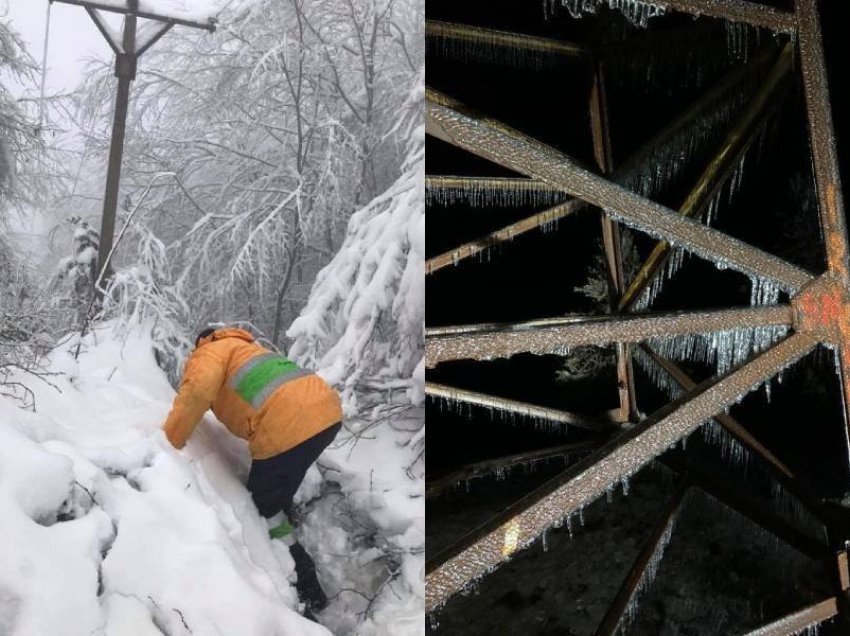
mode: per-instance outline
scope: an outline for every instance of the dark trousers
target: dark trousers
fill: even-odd
[[[261,515],[268,518],[283,510],[292,524],[292,504],[293,498],[308,469],[335,437],[341,428],[341,423],[337,423],[291,449],[269,459],[252,461],[247,487]],[[323,609],[327,603],[327,598],[318,580],[314,561],[297,541],[289,548],[295,564],[297,579],[296,586],[299,596],[306,604],[306,616],[313,617],[313,612]]]
[[[289,450],[267,459],[252,461],[247,487],[261,515],[268,518],[283,510],[290,519],[293,498],[308,469],[335,437],[341,428],[341,423],[337,423]]]

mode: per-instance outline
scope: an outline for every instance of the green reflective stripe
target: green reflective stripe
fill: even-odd
[[[237,375],[243,376],[236,381],[235,391],[244,399],[253,404],[254,400],[270,383],[279,378],[300,370],[294,362],[277,355],[260,361],[252,366],[242,375],[243,368]]]
[[[252,407],[256,409],[260,408],[267,398],[271,396],[279,387],[286,383],[296,379],[310,375],[313,375],[313,371],[305,369],[296,369],[272,379],[265,387],[250,400]]]
[[[254,357],[245,362],[230,380],[231,387],[235,390],[248,374],[259,365],[271,359],[278,359],[282,357],[278,354],[272,352],[268,352]]]

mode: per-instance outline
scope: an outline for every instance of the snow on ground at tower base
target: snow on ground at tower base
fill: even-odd
[[[326,629],[299,616],[296,593],[288,578],[295,568],[285,547],[273,544],[242,483],[248,459],[221,434],[221,425],[208,418],[185,452],[173,450],[159,430],[174,394],[154,360],[152,343],[142,330],[119,340],[108,329],[93,335],[76,363],[68,345],[56,349],[49,357],[52,387],[27,380],[35,392],[36,412],[23,411],[7,401],[0,404],[0,634],[12,636],[171,634],[329,634]]]
[[[105,327],[88,336],[78,361],[73,360],[73,340],[57,348],[49,355],[50,385],[26,380],[35,393],[36,412],[22,410],[6,400],[0,402],[0,633],[4,636],[195,634],[297,635],[422,633],[422,597],[399,584],[391,594],[393,602],[374,603],[368,619],[358,615],[366,601],[356,594],[340,594],[341,589],[371,591],[383,573],[377,565],[380,549],[355,545],[336,517],[343,498],[349,511],[385,530],[389,536],[400,533],[397,544],[422,542],[425,513],[408,505],[409,479],[386,468],[400,451],[390,436],[362,445],[363,453],[341,447],[322,460],[337,474],[340,494],[310,512],[310,527],[322,528],[321,537],[301,538],[318,562],[320,577],[332,601],[323,627],[300,616],[297,596],[293,586],[294,565],[284,544],[270,539],[244,485],[250,461],[243,441],[233,438],[209,413],[183,452],[172,449],[160,429],[175,394],[154,359],[152,342],[143,327],[122,336]],[[314,496],[322,481],[315,468],[297,497],[302,500]],[[404,580],[421,581],[419,565],[402,564]]]

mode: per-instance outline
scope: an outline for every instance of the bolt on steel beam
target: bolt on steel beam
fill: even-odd
[[[487,460],[466,465],[454,471],[443,477],[426,484],[426,498],[433,498],[462,482],[485,476],[520,465],[534,463],[559,458],[565,458],[579,454],[584,454],[598,447],[600,441],[584,441],[540,449]]]
[[[511,356],[523,352],[538,354],[561,353],[573,347],[624,342],[636,343],[652,337],[714,332],[761,326],[790,326],[793,321],[793,313],[790,305],[773,305],[748,308],[669,313],[612,315],[551,318],[519,323],[467,325],[426,329],[426,367],[431,368],[444,361],[463,359],[486,360]]]
[[[843,198],[831,111],[826,67],[825,63],[818,4],[815,0],[796,0],[795,4],[800,55],[800,65],[808,114],[810,142],[818,201],[818,208],[826,250],[828,270],[839,279],[844,291],[840,309],[833,318],[839,333],[838,350],[836,354],[839,364],[842,389],[845,436],[850,456],[850,325],[847,321],[848,307],[847,291],[850,286],[850,267],[848,239]]]
[[[474,391],[452,387],[432,382],[425,382],[425,394],[433,398],[437,398],[479,406],[525,417],[573,426],[599,433],[604,433],[613,429],[610,422],[596,419],[583,415],[551,408],[543,407],[520,401],[486,394]]]
[[[672,499],[660,516],[641,552],[637,557],[613,601],[596,631],[594,636],[614,636],[618,631],[630,604],[637,594],[646,576],[651,563],[657,563],[666,546],[686,495],[691,486],[690,480],[685,476]]]
[[[830,598],[818,603],[813,604],[752,631],[748,632],[745,636],[793,636],[799,634],[809,628],[814,627],[836,616],[838,612],[838,606],[836,598]]]
[[[753,277],[773,280],[792,294],[814,278],[811,274],[783,260],[688,218],[617,185],[581,167],[566,155],[492,119],[476,115],[458,101],[426,88],[426,133],[521,174],[544,181],[605,210],[619,220],[657,237],[666,239],[708,259],[736,269]]]
[[[588,54],[583,45],[560,40],[454,23],[426,19],[425,36],[431,38],[468,42],[491,47],[503,47],[518,50],[549,54],[556,54],[571,57],[582,57]]]
[[[472,581],[485,575],[519,550],[528,546],[547,529],[594,500],[625,477],[629,476],[732,403],[781,370],[797,361],[815,347],[818,341],[810,335],[794,334],[751,360],[724,375],[708,380],[606,444],[597,451],[524,497],[444,551],[432,557],[426,565],[426,611],[433,611]]]
[[[698,16],[707,16],[769,29],[776,32],[793,33],[796,27],[794,15],[790,12],[744,0],[655,0],[651,3],[665,8]]]
[[[700,176],[678,211],[684,217],[698,218],[735,169],[739,160],[751,145],[759,133],[759,125],[778,109],[785,91],[790,85],[790,72],[794,45],[788,44],[782,50],[775,64],[738,118],[730,128],[718,150]],[[642,292],[659,272],[671,254],[671,245],[666,241],[659,241],[651,252],[619,300],[618,309],[622,311],[630,308],[637,300]]]

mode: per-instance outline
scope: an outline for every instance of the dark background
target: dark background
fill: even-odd
[[[624,39],[649,38],[668,29],[694,29],[694,42],[708,42],[702,81],[683,79],[676,50],[656,56],[656,88],[622,73],[609,76],[608,95],[615,163],[629,155],[742,59],[729,52],[722,21],[673,13],[651,20],[648,30],[635,28],[617,12],[605,9],[577,20],[561,9],[545,15],[542,3],[516,0],[466,1],[428,0],[428,18],[533,34],[604,47]],[[559,222],[552,232],[533,231],[495,249],[483,260],[475,257],[427,277],[427,326],[482,322],[509,322],[574,313],[591,313],[600,309],[578,291],[602,245],[598,210],[589,209]],[[587,105],[589,75],[582,61],[553,59],[521,66],[469,52],[459,55],[429,41],[426,84],[558,148],[588,166],[594,165]],[[816,273],[822,271],[824,258],[817,224],[804,98],[798,70],[761,158],[749,158],[739,195],[722,207],[715,227]],[[832,352],[823,347],[784,374],[781,384],[773,382],[770,401],[760,389],[732,408],[732,414],[800,476],[819,497],[840,499],[848,489],[848,465],[839,390]],[[444,363],[429,371],[427,380],[592,415],[617,406],[616,375],[611,365],[595,378],[567,383],[555,380],[562,361],[556,356],[519,355],[505,361]],[[565,434],[479,409],[428,399],[428,481],[471,462],[593,437],[578,430]],[[485,478],[428,503],[428,555],[434,553],[564,467],[563,462],[552,462],[501,481]],[[749,278],[690,256],[677,277],[667,283],[652,310],[746,306],[749,302]],[[429,258],[535,211],[528,209],[434,205],[428,207],[427,248]],[[826,3],[822,18],[842,179],[850,168],[847,95],[841,88],[848,51],[839,3]],[[495,583],[490,597],[484,579],[479,597],[451,603],[440,613],[438,633],[484,633],[481,620],[511,593],[510,582]],[[751,628],[803,606],[807,593],[817,598],[818,584],[810,582],[799,588],[776,574],[777,585],[786,589],[787,598],[765,585],[764,595],[747,600],[754,614],[737,618]],[[509,172],[432,138],[427,139],[427,174],[511,176]],[[527,593],[512,610],[528,634],[573,629],[585,634],[580,607],[553,628],[527,614],[569,583],[569,568],[539,589],[536,603]],[[770,483],[757,466],[729,472],[719,450],[695,435],[686,452],[696,461],[708,462],[757,495],[770,496]],[[647,611],[662,614],[655,623],[635,624],[638,633],[723,633],[667,611],[663,595]],[[677,183],[655,198],[669,207],[678,207],[717,146],[707,146]],[[616,512],[619,500],[600,509],[595,530],[623,546],[621,517],[635,519],[636,513]],[[668,400],[637,370],[638,407],[649,414]],[[642,478],[652,503],[669,490],[666,469],[650,469]],[[750,47],[783,45],[785,38],[749,30]],[[711,585],[710,561],[689,564],[687,575]],[[712,376],[712,369],[689,363],[687,369],[697,380]],[[741,583],[755,589],[776,573],[770,570]],[[518,588],[525,586],[521,558],[510,566]],[[707,603],[724,603],[721,591],[702,590]],[[645,505],[646,523],[628,534],[648,532],[653,520]],[[665,580],[686,575],[672,564]],[[652,243],[641,237],[638,248],[646,255]],[[588,566],[604,571],[602,554]],[[614,592],[623,574],[610,573]],[[532,581],[541,564],[527,566]],[[790,2],[763,3],[790,9]],[[697,536],[684,536],[688,541],[705,543]],[[693,515],[706,514],[702,504]]]

